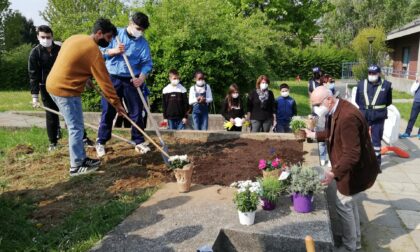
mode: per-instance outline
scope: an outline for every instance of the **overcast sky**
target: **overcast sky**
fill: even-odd
[[[34,25],[37,26],[44,24],[47,24],[45,20],[40,16],[39,11],[43,11],[45,9],[47,2],[47,0],[8,0],[11,4],[10,8],[16,10],[20,11],[26,18],[31,19],[34,21]]]

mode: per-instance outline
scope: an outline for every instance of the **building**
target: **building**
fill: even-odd
[[[392,68],[385,68],[384,71],[387,76],[386,78],[392,82],[395,89],[408,92],[413,80],[420,77],[420,61],[419,63],[420,55],[420,17],[406,25],[392,31],[388,33],[386,41],[388,46],[392,49],[391,57],[392,61]]]

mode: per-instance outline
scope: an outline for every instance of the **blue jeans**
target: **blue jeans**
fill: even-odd
[[[324,142],[320,142],[318,143],[319,151],[320,160],[325,160],[326,162],[327,158],[327,152],[326,143]]]
[[[289,127],[290,122],[285,122],[287,123],[277,121],[276,128],[276,133],[289,133],[291,132],[290,125]]]
[[[412,108],[411,110],[410,119],[409,119],[407,127],[405,133],[407,133],[409,135],[411,134],[413,127],[417,119],[418,115],[420,112],[420,102],[413,102]],[[420,136],[420,127],[418,133]]]
[[[375,153],[377,160],[379,165],[381,165],[381,143],[383,135],[384,127],[384,123],[385,119],[381,120],[373,122],[369,122],[369,124],[371,132],[371,138]]]
[[[130,78],[124,78],[113,76],[111,76],[111,80],[116,91],[118,96],[123,99],[127,107],[129,117],[142,129],[144,129],[144,123],[142,115],[143,107],[140,97],[137,90],[130,82]],[[117,113],[114,107],[106,101],[106,99],[102,97],[101,101],[102,111],[101,119],[99,127],[98,134],[97,143],[104,144],[111,138],[112,132],[113,121]],[[133,127],[131,127],[131,140],[137,144],[143,143],[144,139],[143,135],[136,129]]]
[[[71,167],[78,167],[82,164],[86,157],[83,140],[84,132],[84,125],[82,107],[81,97],[63,97],[51,95],[51,97],[58,107],[60,112],[63,114],[65,121],[67,125],[69,137],[69,143],[70,163]]]
[[[182,119],[168,119],[168,129],[173,130],[181,130],[185,129],[185,125],[186,124],[182,123]]]

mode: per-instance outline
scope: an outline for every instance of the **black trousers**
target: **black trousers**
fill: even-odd
[[[60,133],[60,125],[59,116],[53,113],[46,111],[46,124],[47,132],[50,143],[55,144],[57,143],[58,137]],[[44,106],[50,109],[57,111],[59,111],[58,107],[56,105],[47,91],[45,85],[40,85],[40,90],[42,102]]]

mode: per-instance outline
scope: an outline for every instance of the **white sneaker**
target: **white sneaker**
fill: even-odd
[[[105,145],[103,145],[99,143],[98,142],[95,146],[96,151],[98,159],[99,158],[100,158],[104,156],[105,156],[106,152],[105,151]]]
[[[332,161],[328,161],[328,167],[331,168],[332,167],[331,162]]]
[[[320,160],[321,167],[322,165],[323,167],[326,163],[326,160]]]
[[[151,150],[145,143],[140,143],[142,144],[139,144],[135,146],[135,150],[141,154],[145,154]]]

